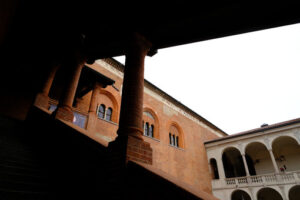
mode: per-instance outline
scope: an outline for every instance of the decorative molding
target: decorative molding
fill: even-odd
[[[100,65],[100,66],[104,68],[110,72],[123,79],[124,75],[124,73],[115,67],[106,60],[102,59],[98,60],[96,60],[96,63]]]

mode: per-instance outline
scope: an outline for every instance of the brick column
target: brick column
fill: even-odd
[[[152,150],[149,143],[143,141],[142,137],[143,131],[142,123],[143,109],[144,81],[144,61],[147,54],[151,47],[151,43],[147,39],[142,36],[138,34],[134,34],[131,41],[126,53],[126,58],[122,94],[122,100],[119,124],[118,137],[120,141],[123,138],[126,143],[127,141],[126,160],[131,160],[145,163],[152,164]]]
[[[130,45],[127,50],[123,83],[122,98],[122,102],[120,115],[118,135],[129,135],[137,138],[141,138],[143,131],[142,127],[143,105],[144,83],[144,63],[145,57],[150,49],[151,43],[142,36],[138,34],[134,34]]]
[[[67,78],[66,84],[59,102],[58,108],[56,109],[54,113],[56,119],[57,118],[62,119],[71,122],[73,122],[74,115],[72,111],[72,106],[74,99],[79,80],[81,72],[82,69],[85,63],[86,62],[82,61],[80,62],[74,62],[70,67],[70,73],[68,77]]]
[[[103,86],[99,83],[95,82],[91,98],[90,103],[89,112],[88,110],[88,115],[87,130],[92,131],[94,130],[95,124],[96,122],[97,124],[97,111],[96,113],[97,105],[97,96],[99,95],[101,87]]]
[[[59,67],[59,65],[56,65],[51,68],[48,76],[44,84],[41,92],[39,93],[38,94],[35,100],[35,103],[33,103],[37,106],[41,106],[40,107],[48,109],[49,103],[49,96],[48,96],[54,79],[57,71]]]

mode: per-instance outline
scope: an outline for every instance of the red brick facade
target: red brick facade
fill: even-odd
[[[142,136],[143,141],[131,136],[128,137],[127,154],[127,160],[130,160],[142,163],[149,164],[151,168],[160,170],[188,185],[195,189],[211,193],[211,177],[209,174],[208,163],[204,146],[204,142],[210,139],[214,139],[226,134],[209,122],[186,107],[147,81],[145,81],[144,89],[143,118],[144,126],[147,122],[152,132],[147,136]],[[73,104],[73,110],[87,117],[85,128],[89,131],[83,132],[93,139],[99,142],[105,140],[109,142],[114,140],[117,136],[118,125],[120,112],[123,82],[123,66],[119,63],[111,59],[97,61],[92,65],[87,66],[93,69],[115,81],[114,85],[101,88],[98,94],[94,97],[96,102],[96,110],[89,110],[93,91],[89,92],[80,98],[77,98]],[[98,116],[98,109],[100,105],[105,105],[106,112],[108,108],[112,109],[111,120],[106,120],[105,112],[102,119]],[[55,90],[61,87],[54,82],[49,94],[56,93]],[[170,134],[174,135],[173,144],[171,144]]]

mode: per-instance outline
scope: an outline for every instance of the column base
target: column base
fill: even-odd
[[[129,127],[121,129],[120,130],[119,128],[117,132],[119,136],[126,135],[133,137],[140,140],[143,140],[142,136],[143,134],[143,130],[141,128],[135,127]]]
[[[129,160],[137,162],[139,162],[152,165],[152,156],[153,152],[151,146],[150,148],[150,143],[144,141],[140,139],[133,136],[128,136],[127,150],[126,153],[126,162],[130,161]]]
[[[53,113],[53,114],[55,118],[64,120],[69,122],[73,122],[74,115],[72,110],[71,109],[71,108],[64,106],[62,107],[58,107]]]
[[[49,97],[42,93],[38,93],[35,99],[34,105],[38,107],[43,108],[48,110],[49,106]]]

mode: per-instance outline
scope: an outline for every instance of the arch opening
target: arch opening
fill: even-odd
[[[269,151],[268,150],[265,145],[259,142],[253,142],[249,144],[248,144],[245,150],[246,158],[247,163],[250,175],[259,175],[271,173],[274,173],[274,169],[270,155]]]
[[[243,161],[242,156],[239,150],[233,147],[230,147],[225,150],[222,155],[222,160],[225,174],[226,178],[229,178],[246,176],[245,167]]]
[[[232,193],[231,200],[251,200],[251,199],[250,195],[246,192],[242,190],[236,190]]]
[[[283,200],[283,199],[280,193],[274,189],[270,188],[263,188],[259,190],[257,194],[257,199],[260,200]]]
[[[217,164],[216,159],[212,158],[210,160],[210,164],[212,176],[212,179],[219,179],[218,167]]]
[[[282,172],[295,171],[300,170],[300,146],[297,141],[293,138],[288,136],[282,136],[280,137],[275,139],[272,144],[272,148],[275,158],[276,161],[280,171]]]
[[[297,185],[293,187],[289,190],[289,200],[299,200],[300,198],[300,185]]]

